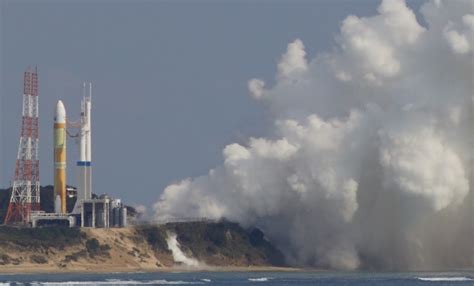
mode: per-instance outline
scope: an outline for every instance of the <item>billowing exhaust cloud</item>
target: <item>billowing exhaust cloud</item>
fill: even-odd
[[[340,269],[436,269],[472,266],[474,245],[472,201],[469,191],[473,126],[474,1],[433,1],[425,3],[420,10],[426,24],[422,25],[403,0],[383,0],[376,16],[362,18],[350,15],[342,23],[336,46],[330,53],[320,53],[310,60],[301,39],[290,42],[277,67],[276,84],[269,87],[261,79],[251,79],[248,84],[251,96],[272,110],[275,123],[275,138],[250,138],[246,145],[232,144],[223,149],[224,163],[204,176],[185,180],[167,187],[154,207],[157,219],[188,217],[226,218],[262,228],[270,240],[283,250],[289,263],[295,265],[316,266]]]

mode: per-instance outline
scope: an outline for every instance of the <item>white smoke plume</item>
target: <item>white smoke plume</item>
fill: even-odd
[[[176,263],[181,263],[185,266],[196,267],[200,266],[200,265],[199,261],[191,257],[186,256],[181,249],[180,246],[179,242],[177,240],[177,235],[173,233],[167,233],[167,240],[166,238],[168,248],[171,250],[173,258]]]
[[[154,207],[158,219],[189,217],[226,218],[262,228],[270,239],[284,252],[289,263],[296,265],[327,267],[339,269],[442,269],[474,266],[473,206],[469,190],[473,125],[472,102],[473,93],[474,1],[429,1],[422,6],[423,26],[403,0],[383,0],[379,6],[377,15],[362,18],[350,14],[342,23],[336,46],[330,53],[319,53],[310,60],[301,39],[289,44],[277,67],[276,83],[270,87],[258,78],[249,81],[249,94],[272,110],[275,122],[274,138],[250,138],[246,145],[232,144],[223,149],[224,163],[204,176],[185,180],[167,187]]]
[[[145,205],[137,204],[139,205],[134,205],[134,206],[136,213],[136,219],[139,220],[147,220],[148,215],[147,214],[147,207]]]

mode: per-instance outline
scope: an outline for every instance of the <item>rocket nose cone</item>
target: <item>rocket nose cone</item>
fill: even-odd
[[[65,123],[66,121],[66,111],[63,103],[60,99],[57,103],[56,110],[55,122],[58,123]]]

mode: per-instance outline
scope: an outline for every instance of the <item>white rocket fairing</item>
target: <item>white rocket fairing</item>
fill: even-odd
[[[79,136],[79,160],[77,161],[78,177],[77,199],[74,213],[79,213],[82,205],[80,201],[84,200],[91,199],[92,188],[91,171],[91,162],[92,164],[91,155],[91,104],[92,84],[89,82],[88,96],[86,96],[86,83],[84,83],[83,90],[83,98],[81,104],[80,129]]]

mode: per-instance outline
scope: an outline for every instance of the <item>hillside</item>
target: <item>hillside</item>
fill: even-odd
[[[75,271],[151,271],[169,270],[173,267],[185,267],[186,265],[175,259],[175,252],[168,247],[168,241],[174,233],[181,250],[186,256],[197,261],[199,268],[236,266],[240,267],[257,266],[284,266],[283,254],[264,239],[263,232],[257,229],[244,229],[237,224],[228,222],[187,222],[185,223],[172,223],[164,225],[150,225],[116,229],[43,228],[34,229],[24,228],[0,227],[0,272]]]
[[[188,256],[193,257],[202,262],[208,265],[234,265],[238,266],[257,265],[267,265],[284,266],[284,258],[280,251],[277,249],[264,238],[264,234],[258,229],[244,229],[236,223],[228,222],[222,222],[200,222],[178,223],[170,223],[160,226],[142,226],[137,228],[137,233],[141,234],[147,241],[154,251],[162,253],[167,251],[166,242],[167,233],[172,233],[176,234],[177,240],[181,246],[182,251]]]

